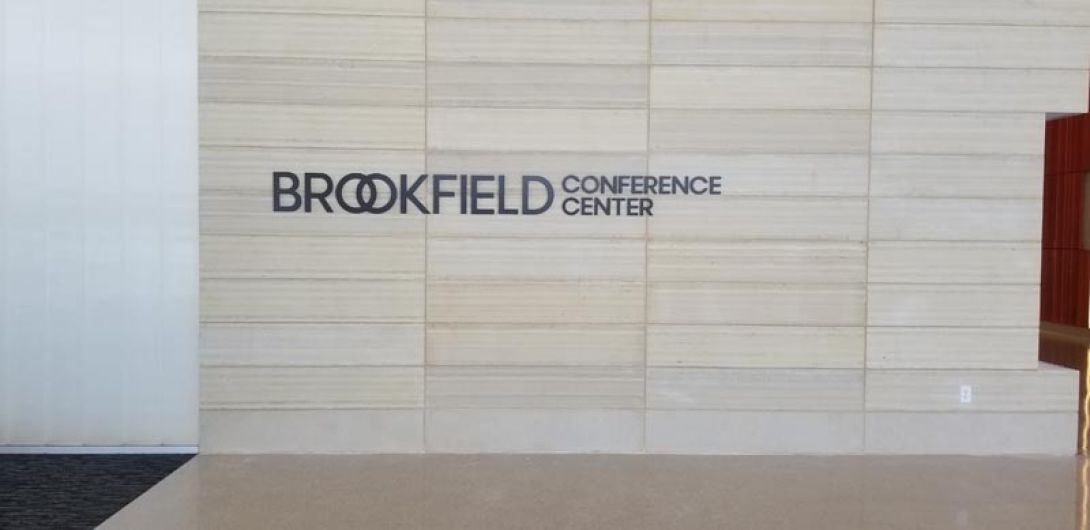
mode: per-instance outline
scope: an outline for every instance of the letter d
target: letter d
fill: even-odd
[[[554,191],[550,182],[543,177],[530,175],[524,175],[522,187],[522,213],[525,215],[536,215],[546,212],[551,206],[554,199]],[[536,182],[543,186],[546,193],[545,201],[543,205],[537,208],[532,208],[529,206],[530,184]]]

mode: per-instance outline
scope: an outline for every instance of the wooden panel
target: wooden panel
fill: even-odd
[[[424,146],[424,113],[422,108],[400,107],[355,107],[339,106],[243,104],[239,103],[204,103],[201,136],[202,144],[236,146],[351,148],[394,149],[418,149]]]
[[[689,368],[649,368],[647,374],[648,409],[785,410],[858,410],[862,409],[863,375],[862,370],[792,370]]]
[[[947,240],[1014,241],[1037,242],[1041,232],[1041,206],[1038,200],[998,199],[917,199],[913,198],[895,199],[876,198],[871,200],[870,236],[872,240]]]
[[[1041,274],[1041,285],[1043,293],[1041,307],[1041,320],[1083,327],[1087,327],[1090,291],[1090,252],[1080,249],[1054,249],[1046,248],[1042,251]]]
[[[650,157],[650,173],[658,175],[670,174],[685,175],[719,175],[725,177],[727,190],[731,196],[747,195],[794,196],[862,196],[867,194],[867,158],[865,154],[738,154],[703,152],[651,152]]]
[[[648,292],[648,321],[652,323],[701,324],[749,324],[849,326],[863,324],[864,294],[862,286],[801,284],[788,286],[776,284],[651,283]]]
[[[977,286],[949,284],[925,285],[905,285],[871,284],[868,289],[868,325],[879,326],[964,326],[968,327],[991,326],[1030,327],[1038,322],[1037,303],[1039,292],[1038,286],[982,285]]]
[[[541,2],[537,0],[428,0],[427,13],[429,17],[489,18],[514,19],[539,18],[543,19],[644,20],[648,17],[648,0],[555,0],[548,2]]]
[[[931,327],[890,328],[871,326],[867,328],[867,368],[886,369],[907,369],[920,368],[943,369],[973,368],[980,369],[1032,369],[1037,366],[1038,332],[1037,327],[1015,328],[965,328]]]
[[[424,238],[362,238],[278,236],[274,237],[222,236],[207,235],[201,239],[201,273],[203,278],[336,278],[418,280],[424,279]]]
[[[434,63],[428,65],[428,104],[438,106],[484,107],[538,107],[561,108],[584,107],[601,109],[612,108],[646,108],[649,83],[646,66],[609,65]]]
[[[755,22],[749,23],[701,21],[686,22],[660,21],[652,25],[652,61],[656,64],[697,64],[787,66],[869,66],[871,62],[871,24],[812,24]]]
[[[1089,77],[1083,70],[1047,70],[956,68],[877,68],[874,74],[874,108],[878,110],[977,111],[1001,112],[1086,112]]]
[[[463,62],[641,64],[647,63],[647,22],[576,20],[521,20],[455,19],[434,18],[428,22],[427,57],[429,61]]]
[[[647,274],[650,281],[706,281],[812,283],[860,283],[864,281],[866,263],[863,243],[696,242],[651,241],[648,246]]]
[[[724,367],[751,368],[862,368],[864,353],[864,335],[861,327],[754,326],[721,326],[653,325],[648,327],[647,344],[647,366]]]
[[[1019,156],[996,154],[992,155],[876,155],[872,157],[871,174],[871,196],[934,197],[1031,198],[1038,199],[1042,196],[1041,173],[1043,163],[1041,155]]]
[[[723,0],[715,2],[709,2],[705,0],[656,0],[652,3],[653,17],[657,20],[697,20],[762,21],[855,22],[871,22],[872,1],[863,0],[825,0],[821,2],[815,2],[811,0],[782,0],[754,2],[749,0]]]
[[[541,367],[462,367],[436,366],[429,368],[427,375],[427,401],[429,406],[443,408],[632,408],[643,407],[643,368]]]
[[[201,286],[201,321],[212,322],[364,322],[387,321],[421,321],[424,311],[423,301],[424,287],[420,281],[305,280],[285,279],[269,280],[205,279]]]
[[[642,365],[644,360],[644,330],[642,325],[503,325],[433,324],[428,326],[427,357],[430,365],[510,365],[595,366]]]
[[[1085,70],[1090,66],[1090,57],[1085,53],[1090,35],[1083,28],[1063,27],[940,25],[914,25],[880,24],[875,29],[875,66],[975,67],[1006,68],[1059,68]]]
[[[202,366],[221,365],[307,365],[311,366],[376,365],[418,365],[424,363],[424,324],[270,324],[206,323],[201,325],[200,349]]]
[[[751,153],[864,153],[869,145],[869,117],[866,112],[848,111],[658,110],[652,110],[650,140],[652,149],[659,150]]]
[[[895,242],[876,241],[869,244],[869,281],[881,283],[948,283],[971,284],[1036,284],[1040,278],[1040,246],[1032,243],[976,243],[960,241],[952,242]]]
[[[336,105],[387,105],[400,106],[423,105],[425,70],[423,62],[331,60],[237,57],[210,57],[202,59],[199,72],[201,102],[225,102]]]
[[[1079,0],[1038,0],[1031,2],[1020,0],[964,0],[954,3],[938,0],[876,0],[876,18],[880,22],[961,23],[1007,25],[1038,25],[1081,26],[1090,25],[1090,6]]]
[[[650,218],[648,227],[651,238],[675,240],[742,240],[746,239],[859,241],[864,238],[866,227],[866,201],[862,199],[840,198],[817,199],[803,198],[734,198],[695,197],[685,200],[670,200],[661,198],[655,202],[654,217]]]
[[[1043,152],[1044,116],[1040,114],[1002,113],[963,113],[883,112],[875,111],[873,118],[873,152],[878,153],[932,154],[976,154],[1029,155],[1040,156]]]
[[[1086,183],[1090,162],[1087,157],[1087,132],[1090,121],[1087,114],[1049,121],[1046,126],[1046,150],[1042,239],[1041,284],[1042,288],[1041,311],[1042,320],[1087,328],[1090,291],[1090,262],[1088,217],[1086,213],[1089,188]]]
[[[203,409],[333,409],[340,408],[417,407],[422,405],[424,369],[419,367],[201,367],[201,405]]]
[[[199,9],[204,12],[215,11],[238,11],[275,12],[350,15],[420,16],[424,15],[425,0],[260,0],[198,0]]]
[[[805,109],[866,110],[870,104],[870,69],[858,68],[729,67],[689,66],[662,66],[654,66],[651,71],[651,108],[698,109]]]
[[[1078,384],[1078,372],[1042,364],[1041,369],[1026,371],[985,370],[981,371],[876,370],[869,372],[866,390],[866,406],[868,411],[1035,411],[1061,412],[1077,410],[1077,400],[1071,398],[1073,390]],[[960,403],[960,385],[972,385],[972,403]]]
[[[540,151],[643,151],[646,147],[646,111],[635,110],[547,109],[502,109],[434,108],[429,110],[427,134],[429,148],[443,150],[517,150]]]
[[[423,18],[330,16],[307,14],[241,13],[205,13],[200,16],[200,54],[205,55],[222,55],[263,57],[365,59],[372,60],[424,60],[424,22]]]
[[[508,283],[434,282],[428,284],[428,321],[438,323],[642,323],[644,319],[644,285],[640,283],[580,283],[526,282]]]
[[[633,240],[524,239],[433,239],[428,242],[428,280],[569,281],[613,280],[618,281],[644,281],[644,241]]]

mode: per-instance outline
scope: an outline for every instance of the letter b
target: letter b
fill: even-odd
[[[290,172],[273,172],[273,212],[288,212],[297,211],[302,204],[302,199],[298,191],[300,183],[298,176]],[[283,201],[283,196],[290,196],[291,200],[290,205],[285,205]],[[283,178],[289,180],[291,185],[288,187],[281,186]]]

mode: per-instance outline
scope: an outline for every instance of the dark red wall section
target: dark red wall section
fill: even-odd
[[[1046,140],[1042,252],[1041,320],[1083,327],[1088,327],[1088,304],[1090,300],[1090,257],[1083,247],[1084,178],[1090,171],[1090,113],[1049,121],[1046,126]]]

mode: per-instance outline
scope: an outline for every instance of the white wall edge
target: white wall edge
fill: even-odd
[[[36,446],[0,445],[0,454],[198,454],[198,446],[194,445],[135,446]]]

